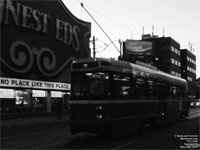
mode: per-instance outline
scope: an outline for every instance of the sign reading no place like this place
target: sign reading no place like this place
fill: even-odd
[[[0,87],[17,87],[26,88],[43,89],[56,90],[60,90],[69,91],[71,87],[72,86],[68,83],[53,82],[49,82],[33,80],[18,79],[14,78],[8,78],[0,77]]]

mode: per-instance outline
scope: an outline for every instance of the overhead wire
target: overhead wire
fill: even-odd
[[[139,35],[133,31],[133,30],[129,28],[124,25],[121,24],[110,18],[102,13],[98,11],[86,4],[83,5],[88,6],[86,7],[98,14],[105,18],[111,22],[115,24],[128,31],[131,32],[131,36],[132,34],[133,32],[135,35]],[[83,3],[79,0],[76,0],[77,3]]]
[[[120,51],[117,47],[109,36],[105,31],[96,20],[88,11],[84,6],[82,2],[81,5],[88,14],[94,21],[99,27],[107,37],[111,42],[117,50],[120,54]]]
[[[100,12],[94,9],[88,5],[86,5],[84,4],[88,8],[101,16],[105,18],[111,22],[117,25],[125,30],[129,31],[130,33],[131,31],[131,40],[132,38],[132,33],[136,34],[137,36],[138,34],[132,31],[132,30],[125,26],[120,24],[112,19],[108,17]],[[119,53],[121,54],[120,50],[118,48],[113,42],[113,41],[104,30],[94,18],[87,10],[85,10],[90,16],[94,21],[100,28],[108,38],[108,39],[112,42],[108,44],[110,45],[112,43]],[[76,0],[77,3],[81,4],[81,19],[82,17],[82,8],[86,9],[83,7],[83,4],[80,0]],[[105,51],[108,46],[106,47],[102,50],[97,52],[98,53]],[[104,45],[107,45],[104,43],[103,41]]]
[[[102,52],[106,50],[110,45],[111,43],[112,45],[111,41],[109,44],[103,43],[106,47],[105,47],[101,50],[96,52]],[[117,40],[112,41],[115,42],[119,40]]]

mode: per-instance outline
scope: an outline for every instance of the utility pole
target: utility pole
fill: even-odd
[[[122,56],[122,43],[121,39],[119,39],[120,49],[120,57],[119,57],[121,60]]]
[[[95,59],[96,55],[95,44],[95,36],[93,36],[93,42],[92,40],[93,46],[93,56]]]
[[[117,50],[119,53],[120,51],[111,39],[108,35],[103,29],[100,25],[94,18],[87,10],[84,6],[82,2],[81,5],[81,7],[84,8],[84,9],[88,14],[94,21],[99,27],[107,37],[111,42]]]

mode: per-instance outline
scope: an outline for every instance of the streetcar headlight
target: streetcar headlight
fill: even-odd
[[[96,109],[98,110],[102,110],[102,106],[97,106]]]
[[[96,118],[98,119],[102,119],[104,117],[101,115],[97,115]]]

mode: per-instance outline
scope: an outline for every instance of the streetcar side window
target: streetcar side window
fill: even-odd
[[[126,98],[130,97],[131,93],[131,87],[130,80],[130,76],[126,74],[113,74],[112,77],[113,80],[112,85],[112,95],[115,97],[126,97]]]
[[[159,82],[158,81],[156,85],[156,89],[157,93],[156,91],[158,99],[166,99],[168,97],[167,92],[167,85],[163,83]]]
[[[175,98],[178,97],[178,88],[175,86],[171,86],[170,89],[171,96]]]
[[[155,97],[156,96],[155,85],[154,80],[148,80],[147,83],[147,97]]]
[[[136,81],[136,88],[135,86],[136,90],[137,96],[138,97],[142,98],[146,96],[146,84],[144,79],[142,78],[137,78]]]
[[[180,87],[180,94],[181,98],[187,97],[186,96],[186,89],[185,91],[184,87]]]

